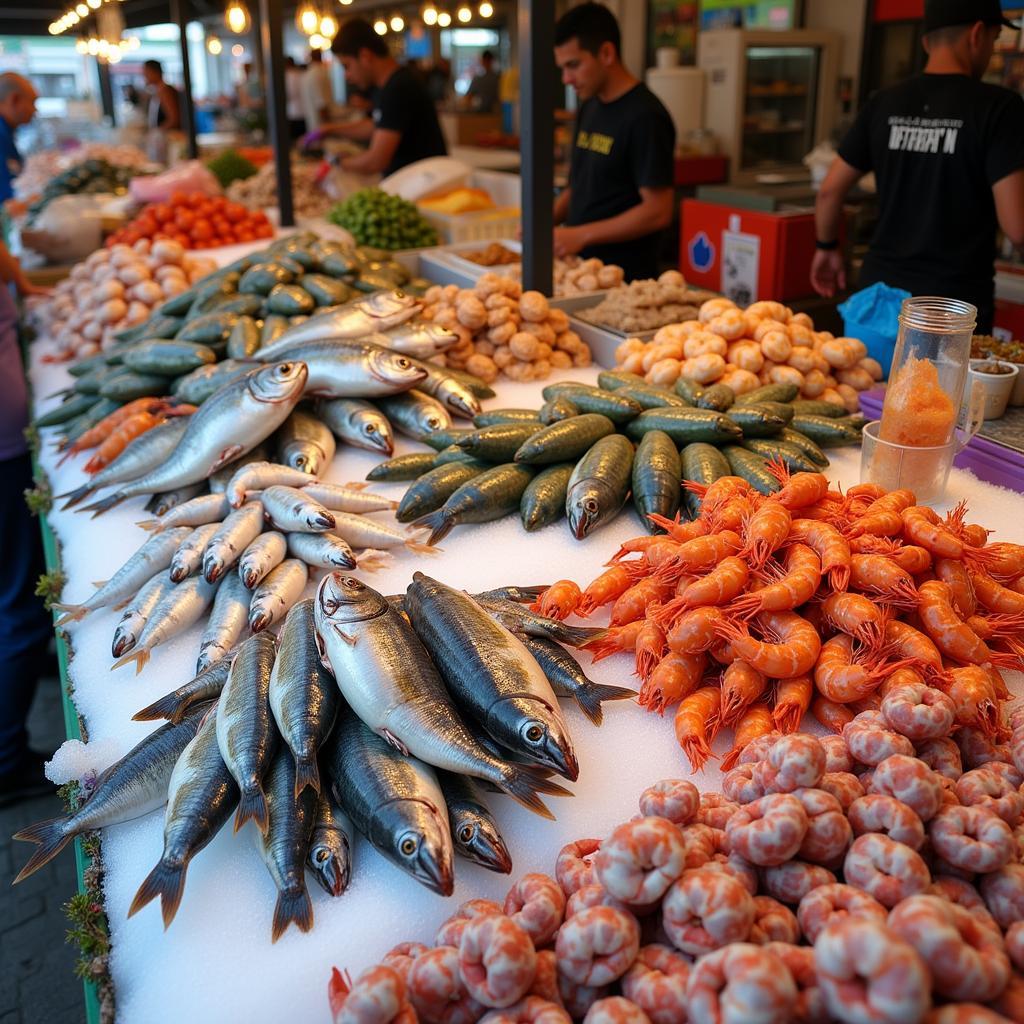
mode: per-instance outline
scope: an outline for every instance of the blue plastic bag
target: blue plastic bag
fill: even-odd
[[[838,311],[843,318],[845,335],[860,339],[867,347],[869,356],[880,363],[887,379],[890,370],[898,334],[898,316],[904,300],[912,296],[908,291],[891,287],[883,283],[877,283],[850,296],[846,302],[838,306]]]

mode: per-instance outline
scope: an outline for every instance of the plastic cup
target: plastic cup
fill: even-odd
[[[1001,360],[971,359],[969,369],[969,378],[980,383],[984,392],[984,409],[983,416],[985,420],[997,419],[1003,416],[1014,392],[1016,381],[1020,375],[1018,365]],[[981,368],[994,362],[1012,372],[996,373],[987,372]]]
[[[874,483],[888,490],[907,489],[913,492],[920,504],[931,504],[940,502],[944,496],[953,459],[958,449],[955,440],[941,446],[925,447],[912,447],[882,440],[878,437],[880,422],[876,420],[865,425],[862,435],[861,481]]]

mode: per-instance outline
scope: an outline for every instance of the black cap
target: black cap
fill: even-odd
[[[953,26],[973,24],[979,21],[989,25],[998,25],[1016,28],[1018,25],[1003,16],[1000,0],[926,0],[924,22],[924,34],[937,30]]]

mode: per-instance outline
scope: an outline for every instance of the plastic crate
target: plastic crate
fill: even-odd
[[[518,207],[500,207],[494,209],[462,214],[443,214],[421,208],[419,210],[424,219],[436,229],[442,244],[452,244],[515,238],[520,226],[521,215]]]

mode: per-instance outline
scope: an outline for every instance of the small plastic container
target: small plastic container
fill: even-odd
[[[874,483],[888,490],[907,489],[913,492],[919,504],[939,503],[944,495],[953,459],[959,449],[954,441],[940,446],[914,447],[882,441],[878,436],[881,421],[876,420],[865,425],[862,434],[861,483]]]
[[[984,404],[983,419],[988,420],[998,419],[1003,416],[1014,392],[1016,384],[1020,376],[1019,367],[1015,364],[1003,360],[981,359],[971,359],[969,367],[969,378],[981,386],[984,396]],[[1009,371],[1000,373],[987,372],[982,368],[994,364]]]

